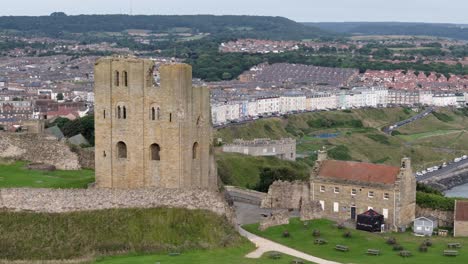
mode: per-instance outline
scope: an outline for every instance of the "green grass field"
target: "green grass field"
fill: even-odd
[[[304,228],[304,224],[299,219],[295,218],[290,220],[290,224],[270,228],[263,232],[258,230],[258,224],[247,225],[243,228],[251,232],[269,239],[315,256],[343,263],[367,263],[371,264],[378,263],[390,263],[394,264],[398,263],[425,264],[430,263],[435,264],[468,263],[468,238],[434,237],[430,238],[434,245],[425,253],[418,251],[419,245],[427,238],[421,237],[416,237],[408,232],[404,233],[376,234],[350,229],[341,230],[336,227],[334,222],[322,219],[308,222],[308,229]],[[386,239],[390,237],[395,237],[398,243],[411,252],[414,256],[407,258],[403,258],[398,255],[398,251],[393,251],[392,246],[386,244]],[[459,252],[459,256],[453,257],[443,256],[443,250],[446,249],[449,242],[459,242],[463,245]],[[328,241],[328,244],[322,245],[316,245],[312,233],[313,229],[318,229],[321,233],[320,237]],[[372,256],[366,254],[367,249],[378,249],[382,252],[380,256]],[[334,247],[339,244],[349,246],[349,252],[343,252],[337,251]],[[286,229],[292,235],[288,238],[285,238],[281,235]],[[348,230],[352,233],[351,238],[346,238],[342,235]]]
[[[27,162],[20,161],[22,162],[0,162],[0,188],[32,187],[39,188],[86,188],[88,184],[94,182],[94,171],[85,169],[73,171],[64,171],[60,170],[54,171],[49,171],[29,170],[26,168]]]
[[[266,255],[259,259],[250,259],[243,257],[255,249],[254,245],[248,242],[246,242],[238,247],[234,247],[222,249],[218,249],[207,251],[193,251],[185,252],[178,256],[169,256],[168,254],[160,255],[121,256],[101,258],[95,263],[104,264],[126,264],[130,263],[141,264],[154,264],[159,262],[162,264],[168,263],[173,264],[197,264],[201,263],[206,264],[290,264],[294,258],[286,255],[282,255],[281,259],[271,259]],[[311,262],[303,262],[307,264]]]

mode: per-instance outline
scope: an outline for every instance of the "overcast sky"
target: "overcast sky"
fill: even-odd
[[[392,21],[415,22],[431,22],[468,23],[468,0],[337,0],[233,0],[229,1],[223,0],[61,0],[1,0],[0,15],[47,15],[55,11],[62,11],[68,14],[115,14],[119,13],[148,14],[214,14],[218,15],[229,14],[284,16],[299,22],[360,21]]]

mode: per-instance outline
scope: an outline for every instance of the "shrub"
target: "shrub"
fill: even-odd
[[[427,208],[442,210],[447,211],[453,211],[454,209],[454,203],[455,199],[438,195],[436,194],[426,193],[418,191],[416,195],[416,202],[420,207]]]
[[[385,135],[377,134],[367,134],[369,135],[365,135],[369,138],[375,141],[376,142],[387,145],[390,145],[390,143],[388,139]]]
[[[289,231],[285,230],[287,231],[283,231],[282,235],[285,239],[286,238],[290,237],[290,235]]]
[[[320,235],[320,230],[314,229],[312,233],[313,236],[316,237],[320,237],[321,233]]]
[[[346,146],[342,145],[340,145],[333,148],[328,151],[328,156],[333,159],[338,160],[351,160],[352,158],[349,150]]]
[[[423,244],[424,245],[428,247],[431,247],[433,244],[431,240],[428,239],[424,241]]]
[[[396,130],[393,130],[391,133],[392,136],[402,135],[402,133]]]
[[[422,243],[419,247],[419,251],[422,252],[427,252],[428,251],[428,247],[424,244],[426,243]]]
[[[404,247],[403,246],[399,244],[395,244],[394,246],[393,244],[393,250],[396,251],[400,251],[404,250]]]
[[[352,236],[351,232],[349,231],[348,231],[344,233],[343,236],[343,237],[347,238],[351,238]]]
[[[386,243],[390,245],[395,245],[396,243],[396,239],[394,237],[390,237],[392,238],[387,239]]]
[[[439,120],[443,122],[449,122],[455,120],[452,117],[444,113],[432,112],[433,115]]]
[[[348,109],[344,109],[346,110],[342,110],[342,112],[347,113],[352,113],[352,111]]]

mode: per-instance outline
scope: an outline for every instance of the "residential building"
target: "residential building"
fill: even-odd
[[[316,166],[311,170],[310,187],[311,200],[320,202],[325,217],[341,221],[348,220],[355,220],[357,215],[371,209],[383,215],[387,227],[394,230],[401,230],[409,227],[415,217],[416,195],[416,180],[412,172],[410,158],[403,158],[400,167],[360,162],[329,160],[325,151],[319,151]]]

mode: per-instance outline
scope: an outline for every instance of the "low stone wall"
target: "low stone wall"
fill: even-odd
[[[41,163],[53,165],[58,169],[65,170],[76,170],[81,168],[76,154],[70,151],[69,147],[63,142],[59,141],[53,137],[40,134],[7,133],[3,132],[0,135],[0,158],[4,158],[20,160],[25,160],[37,163]]]
[[[416,206],[416,217],[423,217],[421,216],[428,217],[432,217],[438,220],[438,226],[441,227],[449,227],[453,226],[454,222],[454,212],[452,211],[447,211],[437,210],[429,208],[422,208],[418,206]]]
[[[262,200],[266,197],[266,193],[255,191],[254,190],[242,189],[238,187],[232,186],[224,186],[225,190],[229,193],[230,197],[235,201],[242,202],[255,205],[260,205]]]
[[[0,189],[0,208],[12,211],[31,211],[36,212],[59,213],[77,211],[84,211],[117,208],[142,208],[171,207],[191,209],[201,209],[208,210],[220,215],[225,215],[232,220],[232,211],[224,199],[221,193],[214,191],[194,189],[165,189],[159,188],[123,190],[125,189],[46,189],[24,188],[13,188],[11,189]]]
[[[441,191],[445,191],[454,187],[468,183],[468,165],[455,171],[449,174],[441,176],[429,178],[429,179],[422,181],[422,183],[426,184],[432,187]]]

